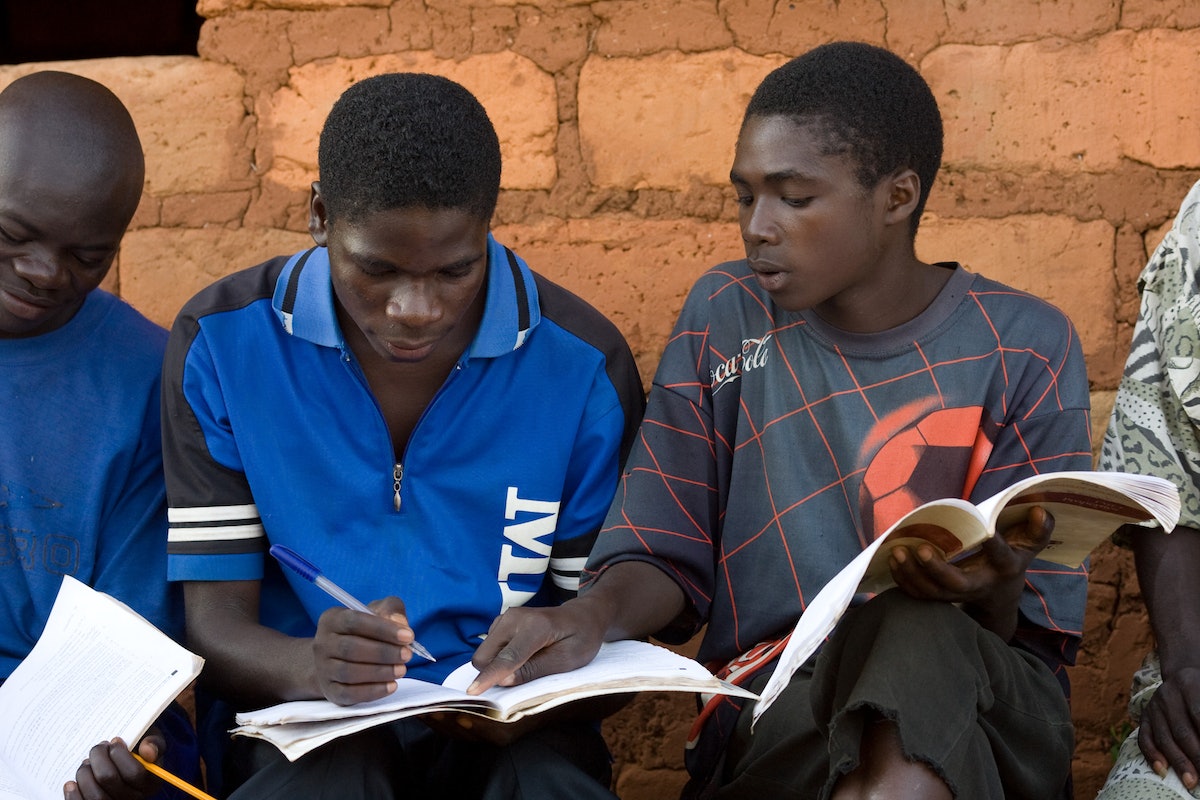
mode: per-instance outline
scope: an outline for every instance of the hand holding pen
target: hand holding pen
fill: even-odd
[[[374,613],[370,608],[324,576],[317,567],[286,546],[272,545],[268,552],[279,561],[279,562],[324,591],[347,608],[370,614]],[[435,662],[436,658],[414,639],[409,645],[416,654],[431,662]]]

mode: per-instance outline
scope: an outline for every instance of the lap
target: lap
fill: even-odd
[[[913,600],[899,592],[889,592],[850,612],[817,657],[798,672],[789,687],[749,732],[750,704],[742,714],[729,749],[722,794],[747,796],[754,791],[770,791],[774,796],[817,797],[828,791],[839,776],[857,766],[863,725],[879,717],[895,721],[906,754],[930,765],[961,797],[1028,797],[1040,800],[1058,795],[1069,774],[1073,735],[1068,706],[1056,678],[1040,660],[997,639],[952,605]],[[766,675],[757,678],[760,690]]]
[[[230,771],[249,775],[231,796],[231,800],[281,798],[300,800],[380,799],[404,796],[440,797],[519,798],[570,796],[580,798],[612,798],[607,788],[610,777],[609,753],[595,725],[584,723],[553,725],[533,732],[506,747],[454,740],[440,734],[413,718],[378,726],[331,742],[291,763],[271,745],[257,740],[237,740],[227,762]]]

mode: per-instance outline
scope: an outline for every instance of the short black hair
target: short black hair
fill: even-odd
[[[466,88],[444,77],[421,73],[390,73],[364,79],[348,88],[332,107],[320,134],[318,159],[321,193],[330,219],[344,217],[356,220],[371,212],[402,208],[461,209],[489,222],[496,206],[500,186],[501,160],[498,136],[484,108]]]
[[[756,89],[746,109],[743,125],[752,117],[786,116],[803,125],[814,125],[826,138],[827,154],[845,154],[856,162],[858,180],[865,189],[873,188],[882,178],[909,167],[920,177],[920,198],[909,224],[914,235],[941,161],[943,144],[942,120],[935,98],[922,76],[900,57],[880,47],[858,42],[835,42],[815,48],[772,71]]]

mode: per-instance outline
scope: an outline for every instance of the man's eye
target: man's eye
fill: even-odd
[[[24,240],[19,237],[12,234],[4,228],[0,226],[0,240],[6,243],[15,245],[24,243]]]
[[[798,208],[802,208],[810,204],[814,198],[810,197],[806,197],[794,198],[786,197],[782,200],[789,206]]]
[[[752,204],[754,200],[753,196],[748,195],[738,194],[736,198],[737,203],[741,206],[748,206]]]
[[[97,255],[88,253],[88,254],[74,253],[74,257],[77,262],[86,268],[97,268],[103,266],[109,259],[109,254]]]

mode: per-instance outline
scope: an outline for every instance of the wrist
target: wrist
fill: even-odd
[[[573,616],[581,626],[594,630],[604,642],[627,637],[615,628],[614,620],[617,614],[617,603],[603,587],[598,587],[569,601],[563,607],[569,606]]]
[[[964,604],[964,610],[984,628],[994,633],[1007,642],[1015,633],[1017,625],[1020,597],[1020,590],[1015,592],[1009,591],[994,592],[981,600]]]
[[[1165,677],[1170,677],[1190,669],[1200,669],[1200,654],[1195,646],[1189,646],[1185,643],[1169,644],[1160,639],[1157,648],[1161,673]]]

